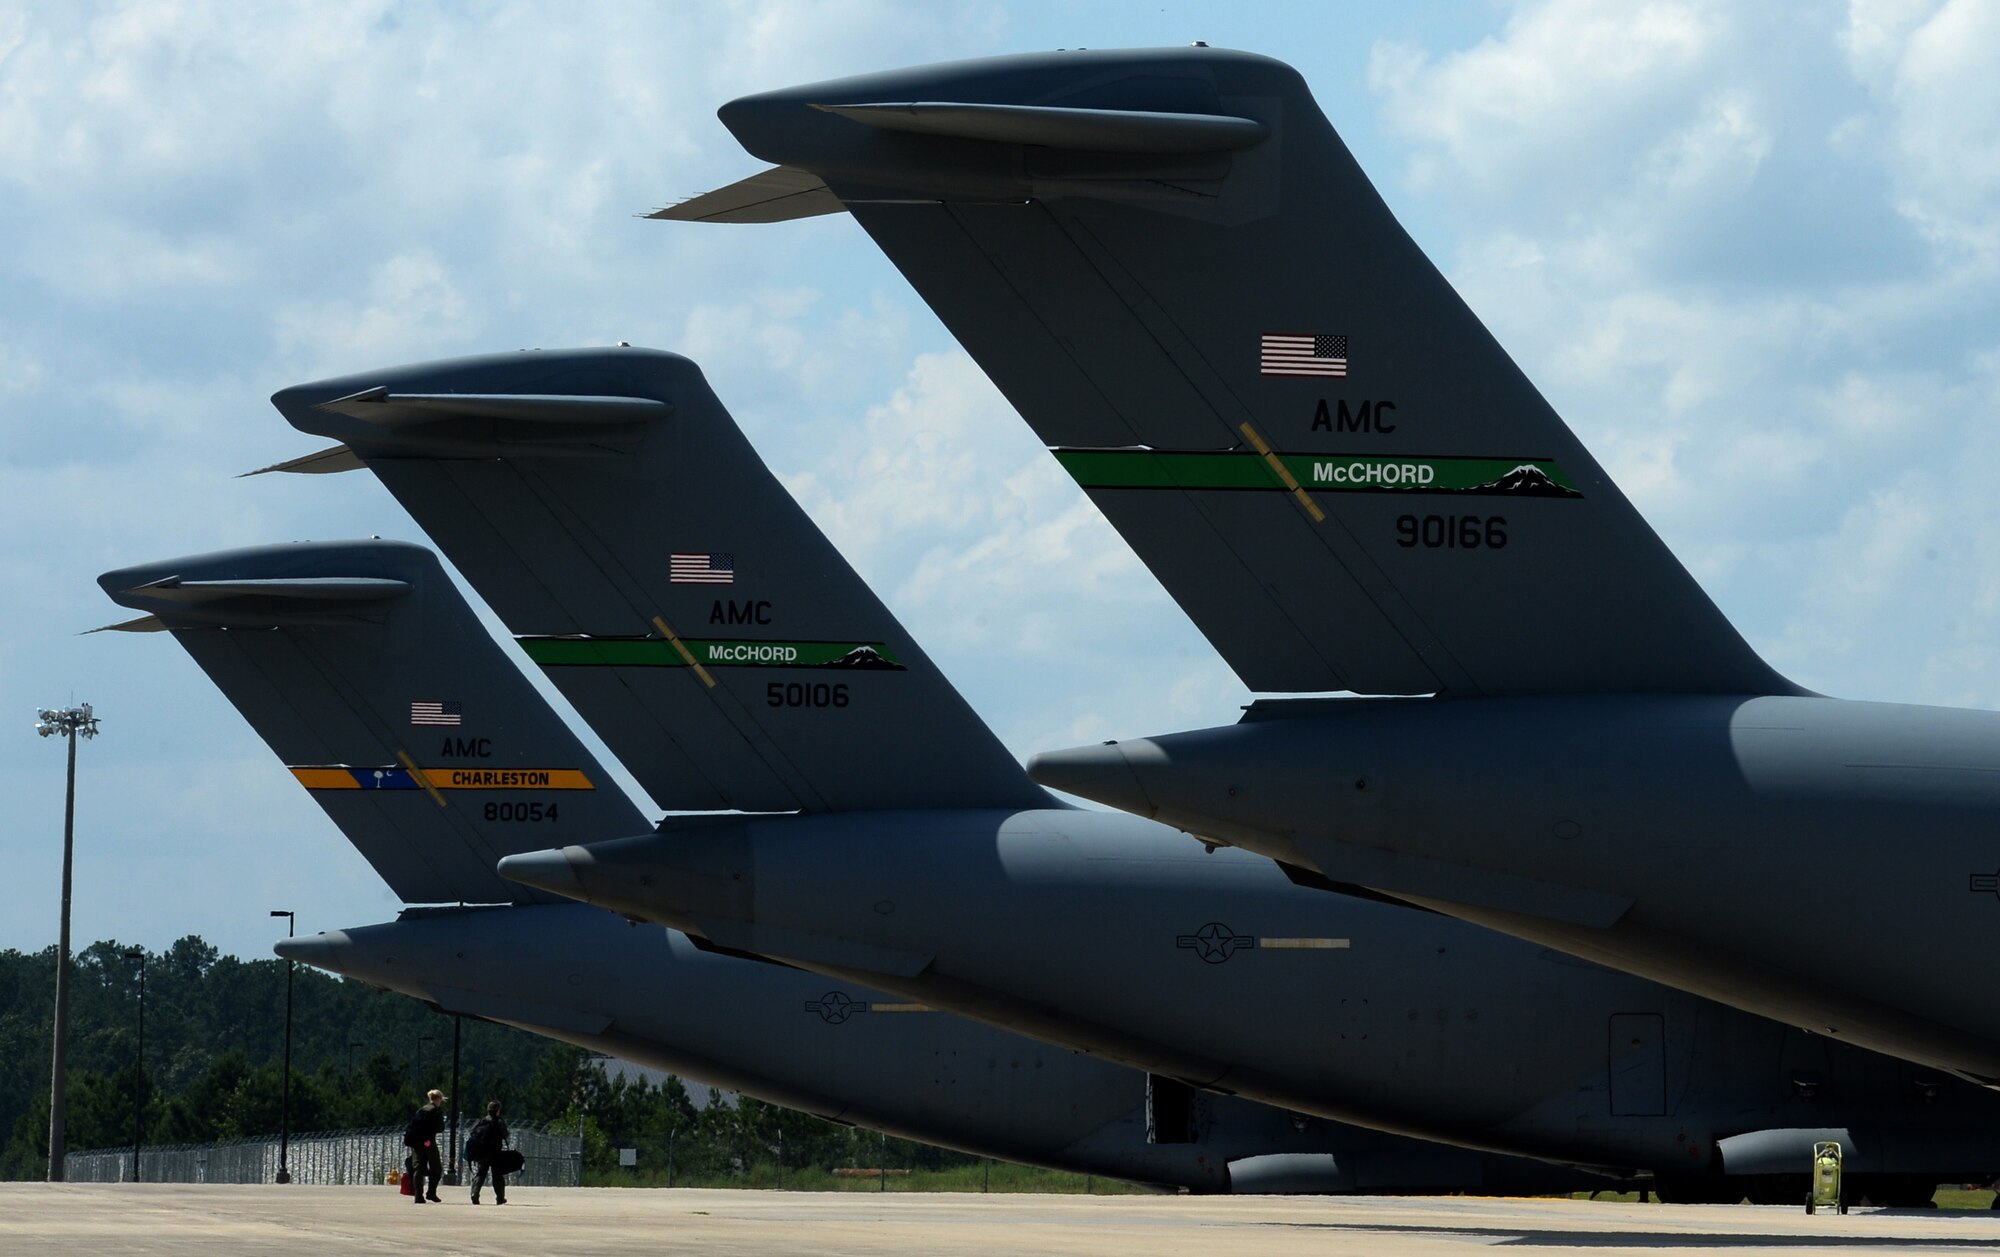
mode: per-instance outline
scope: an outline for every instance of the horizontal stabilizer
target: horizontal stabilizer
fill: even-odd
[[[270,473],[315,474],[331,474],[363,469],[365,464],[346,445],[337,445],[330,448],[239,474],[238,479]]]
[[[438,386],[442,377],[432,372],[421,377],[431,387],[416,387],[409,368],[392,367],[341,380],[342,392],[290,389],[273,396],[272,403],[287,414],[312,414],[304,429],[340,442],[364,460],[381,455],[448,460],[491,460],[524,453],[550,458],[599,458],[630,451],[649,428],[672,416],[674,407],[654,385],[657,363],[642,351],[615,347],[593,352],[586,360],[571,352],[526,351],[460,360],[486,369],[461,374],[462,390]]]
[[[515,903],[552,898],[500,879],[493,868],[503,856],[549,843],[645,832],[653,828],[493,640],[429,552],[405,543],[369,540],[261,547],[186,557],[107,573],[99,583],[116,602],[152,612],[240,712],[397,896],[407,903]],[[331,615],[344,606],[373,614]]]
[[[411,588],[407,582],[380,578],[342,577],[296,579],[194,580],[170,577],[128,590],[134,596],[182,604],[197,604],[253,597],[292,599],[318,602],[371,601],[407,595]]]
[[[771,223],[840,212],[845,208],[818,176],[792,167],[778,166],[711,192],[697,196],[646,215],[648,219],[726,223]]]
[[[1267,125],[1249,118],[1185,113],[984,103],[911,102],[840,105],[816,104],[812,107],[877,129],[952,138],[1100,153],[1193,154],[1230,151],[1254,145],[1270,134]]]
[[[385,388],[374,388],[320,404],[323,409],[381,424],[436,422],[452,418],[486,418],[553,424],[631,423],[664,418],[672,412],[670,404],[650,398],[617,396],[445,393],[394,393]]]
[[[241,628],[343,623],[382,615],[383,602],[407,595],[412,589],[406,581],[372,577],[322,577],[204,580],[172,575],[134,585],[107,588],[107,592],[122,604],[176,621]]]
[[[166,631],[167,625],[155,615],[146,615],[137,618],[84,631],[83,635],[109,631],[139,633]]]

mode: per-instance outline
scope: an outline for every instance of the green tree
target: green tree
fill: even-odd
[[[76,953],[73,963],[67,1141],[72,1150],[130,1145],[136,1102],[146,1144],[205,1142],[275,1134],[281,1121],[286,963],[224,956],[193,934],[147,958],[144,1085],[137,1069],[138,970],[117,940],[98,941]],[[586,1182],[641,1184],[675,1182],[773,1183],[781,1155],[787,1178],[808,1167],[942,1168],[976,1159],[862,1131],[750,1099],[696,1110],[680,1081],[610,1080],[595,1057],[580,1048],[470,1018],[461,1021],[464,1066],[455,1100],[468,1125],[489,1098],[502,1100],[509,1123],[546,1122],[584,1130]],[[404,1125],[430,1085],[449,1089],[451,1022],[417,1001],[301,967],[295,972],[290,1129],[300,1134],[315,1130]],[[0,1178],[39,1179],[45,1171],[55,952],[0,950],[0,1057],[14,1065],[0,1077]],[[618,1167],[616,1149],[637,1148],[637,1167]]]
[[[276,1132],[281,1119],[286,962],[221,956],[198,936],[188,936],[147,958],[145,1141],[180,1142]],[[294,976],[292,1130],[403,1124],[418,1105],[423,1086],[448,1084],[451,1024],[420,1002],[301,967]],[[67,1143],[71,1149],[123,1145],[131,1140],[131,1081],[119,1096],[106,1092],[133,1069],[137,1049],[138,971],[115,939],[79,949],[73,957]],[[38,1179],[45,1169],[55,953],[50,947],[34,954],[0,949],[0,1056],[13,1066],[0,1077],[0,1177]],[[462,1023],[465,1061],[482,1074],[480,1089],[511,1099],[519,1093],[548,1047],[548,1041],[518,1030],[468,1019]],[[433,1040],[424,1078],[418,1077],[418,1048],[425,1036]]]

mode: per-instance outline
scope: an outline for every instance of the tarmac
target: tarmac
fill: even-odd
[[[426,1257],[599,1254],[825,1255],[829,1257],[951,1257],[958,1254],[1027,1254],[1078,1257],[1185,1254],[1195,1257],[1388,1253],[1410,1257],[1492,1248],[1524,1254],[1611,1250],[1623,1256],[1701,1250],[1782,1251],[1786,1254],[2000,1251],[2000,1213],[1856,1210],[1845,1216],[1777,1207],[1664,1205],[1520,1198],[1246,1197],[817,1193],[672,1189],[516,1189],[506,1207],[471,1206],[460,1188],[435,1205],[414,1206],[389,1187],[0,1184],[0,1254],[176,1257],[418,1255]]]

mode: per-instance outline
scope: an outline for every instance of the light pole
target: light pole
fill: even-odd
[[[449,1103],[450,1107],[450,1161],[444,1180],[445,1186],[460,1186],[460,1170],[459,1163],[460,1147],[458,1134],[461,1103],[460,1092],[460,1076],[462,1041],[462,1018],[455,1012],[452,1016],[453,1029],[452,1066]]]
[[[63,1182],[66,1147],[66,1081],[69,977],[71,965],[70,932],[73,856],[73,828],[77,737],[92,738],[97,735],[99,722],[88,702],[76,708],[39,709],[36,730],[41,737],[62,736],[68,740],[68,761],[58,947],[53,1032],[48,1181]]]
[[[144,1086],[144,1032],[146,953],[141,949],[134,948],[123,953],[127,960],[136,962],[138,967],[138,1030],[134,1095],[134,1108],[132,1180],[135,1184],[140,1182],[140,1164]]]
[[[280,1164],[275,1177],[276,1184],[287,1184],[291,1182],[288,1166],[290,1060],[293,1007],[293,988],[294,962],[287,959],[287,972],[285,1026],[283,1062],[283,1080],[281,1088],[281,1135]],[[295,912],[288,910],[270,910],[270,917],[285,917],[288,921],[288,938],[295,937]]]

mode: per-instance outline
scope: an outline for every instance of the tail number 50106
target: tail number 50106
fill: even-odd
[[[848,684],[844,683],[804,682],[772,682],[767,685],[767,706],[775,708],[846,708],[849,704]]]

